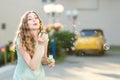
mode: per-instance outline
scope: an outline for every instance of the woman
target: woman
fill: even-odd
[[[43,27],[42,22],[36,12],[32,11],[27,11],[23,16],[21,19],[17,33],[13,43],[15,45],[17,52],[18,62],[13,76],[13,80],[44,80],[45,76],[44,74],[44,70],[42,66],[42,64],[48,64],[50,68],[54,67],[55,64],[53,60],[53,62],[48,62],[47,59],[48,59],[47,54],[48,38],[48,34],[46,33],[42,34],[41,31],[43,31]]]

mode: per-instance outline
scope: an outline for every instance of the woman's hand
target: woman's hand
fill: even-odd
[[[48,62],[48,66],[51,68],[55,67],[55,62],[54,61],[49,63]]]
[[[43,44],[43,45],[47,43],[49,41],[48,36],[48,34],[46,33],[42,34],[44,33],[40,33],[38,36],[38,42],[39,44]]]
[[[49,61],[47,57],[43,57],[42,60],[42,64],[48,64],[49,67],[52,68],[55,66],[55,60],[54,59],[51,61]]]
[[[53,68],[55,65],[55,58],[54,60],[53,55],[49,55],[48,59],[47,57],[48,66],[51,68]]]

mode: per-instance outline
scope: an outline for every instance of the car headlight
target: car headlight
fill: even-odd
[[[104,50],[109,50],[110,49],[110,45],[106,43],[104,45]]]

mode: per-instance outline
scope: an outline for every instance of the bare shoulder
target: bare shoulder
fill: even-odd
[[[18,50],[19,50],[21,55],[23,56],[27,55],[28,56],[29,55],[30,56],[27,52],[25,46],[24,48],[21,44],[18,46]]]

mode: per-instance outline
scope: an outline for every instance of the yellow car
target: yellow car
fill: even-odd
[[[80,35],[80,37],[79,35],[74,43],[74,47],[76,52],[76,55],[82,55],[82,56],[86,54],[98,54],[103,55],[104,54],[106,50],[108,50],[110,47],[106,42],[103,32],[101,29],[83,29],[85,30],[81,30]]]

